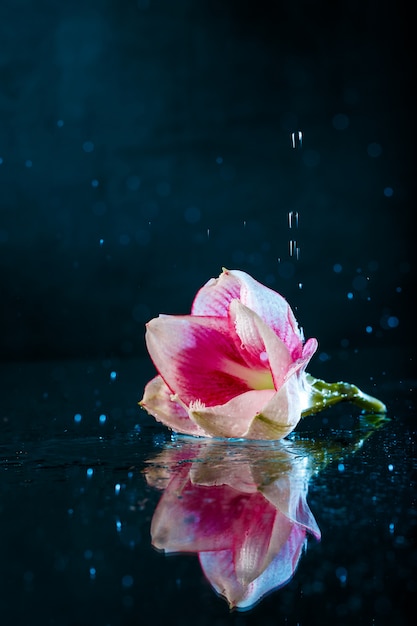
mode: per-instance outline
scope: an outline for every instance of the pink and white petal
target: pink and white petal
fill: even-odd
[[[234,557],[236,573],[239,580],[244,583],[248,584],[258,578],[280,551],[288,539],[293,525],[291,521],[278,511],[268,502],[268,506],[264,507],[265,512],[262,520],[258,526],[254,525],[251,520],[242,536],[242,540],[235,553]]]
[[[259,315],[264,322],[273,330],[288,347],[294,359],[301,356],[302,346],[302,335],[300,331],[295,317],[290,306],[283,296],[255,280],[248,274],[239,270],[231,270],[229,274],[240,281],[240,301],[249,308]]]
[[[309,338],[311,339],[308,339],[303,347],[302,354],[302,358],[305,362],[304,369],[312,357],[315,353],[318,347],[318,343],[317,339],[313,338]]]
[[[274,389],[265,389],[263,390],[253,390],[240,394],[224,404],[210,407],[206,407],[198,403],[190,403],[189,412],[190,419],[194,422],[205,432],[206,436],[216,437],[239,438],[244,437],[253,421],[255,415],[261,412],[265,406],[267,406],[275,394]]]
[[[204,432],[196,423],[189,419],[187,411],[179,404],[172,400],[172,392],[160,376],[156,376],[146,385],[143,397],[139,404],[158,420],[176,432],[198,436],[203,436]]]
[[[297,456],[294,467],[288,473],[284,474],[272,483],[261,488],[261,492],[268,501],[287,518],[294,524],[301,526],[313,535],[318,541],[321,536],[320,530],[307,502],[308,482],[309,471],[304,466],[308,460],[307,458],[298,458]]]
[[[302,388],[296,374],[288,379],[278,392],[275,393],[269,401],[257,415],[255,415],[248,429],[243,436],[248,439],[273,440],[280,439],[292,432],[299,421],[301,417],[301,412],[307,400],[304,398],[305,392]]]
[[[237,300],[232,300],[230,307],[230,319],[234,326],[242,356],[247,360],[248,365],[252,369],[256,367],[269,370],[272,377],[273,385],[277,391],[285,381],[293,360],[287,346],[263,320],[252,310]]]
[[[192,483],[204,486],[222,486],[227,485],[242,493],[256,493],[258,490],[258,485],[253,476],[251,465],[248,460],[241,462],[234,457],[232,463],[229,458],[224,456],[225,451],[222,447],[223,456],[220,458],[209,453],[208,456],[199,455],[198,462],[192,464],[190,471],[190,478]],[[211,439],[207,441],[215,445],[219,442]]]
[[[304,529],[294,525],[287,540],[278,554],[277,553],[273,559],[259,577],[247,586],[245,594],[234,605],[241,609],[248,609],[252,607],[264,597],[268,594],[286,584],[293,576],[306,541]]]
[[[227,317],[230,303],[234,299],[240,299],[241,284],[239,279],[226,270],[223,271],[218,278],[211,278],[197,293],[193,302],[191,310],[191,315],[202,316],[210,316]]]
[[[230,335],[231,330],[228,318],[188,316],[161,316],[150,321],[147,325],[146,342],[149,353],[158,371],[168,386],[187,406],[192,402],[198,400],[209,406],[223,404],[251,388],[247,378],[251,373]]]
[[[207,579],[216,592],[227,600],[230,608],[240,606],[240,602],[244,599],[247,592],[247,586],[238,581],[234,567],[233,552],[229,549],[218,551],[203,551],[199,553],[199,559],[202,570]]]

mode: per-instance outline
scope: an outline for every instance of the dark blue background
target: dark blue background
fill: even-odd
[[[2,360],[144,355],[144,322],[159,313],[187,313],[197,289],[224,266],[243,269],[283,294],[294,308],[307,336],[318,336],[323,361],[331,351],[409,345],[411,332],[410,300],[413,289],[415,250],[413,227],[414,116],[411,105],[412,68],[409,17],[402,3],[362,1],[346,2],[202,0],[37,0],[2,0],[0,8],[0,356]],[[289,257],[288,211],[299,211],[299,260]],[[291,132],[300,130],[305,134],[302,150],[291,150]]]

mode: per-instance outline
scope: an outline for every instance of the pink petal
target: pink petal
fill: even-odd
[[[321,533],[316,521],[307,503],[308,481],[308,477],[309,473],[301,465],[307,460],[301,457],[296,459],[288,473],[284,473],[277,479],[268,485],[262,486],[261,491],[265,498],[285,516],[293,523],[301,526],[315,536],[318,541],[321,537]]]
[[[246,354],[247,362],[253,367],[261,367],[270,371],[275,389],[278,390],[282,385],[287,375],[292,362],[292,358],[286,345],[274,332],[256,313],[237,300],[233,300],[230,306],[230,316],[235,327],[237,336],[240,341],[240,348],[244,356]]]
[[[239,299],[242,303],[258,314],[261,318],[280,338],[288,347],[294,359],[301,357],[302,345],[302,336],[293,313],[288,303],[281,295],[258,282],[246,273],[239,270],[226,270],[216,279],[211,279],[197,294],[192,306],[192,315],[217,315],[222,317],[226,316],[230,302],[234,299]]]
[[[301,411],[308,402],[308,391],[304,390],[302,378],[296,373],[288,379],[278,392],[266,389],[247,392],[236,397],[225,404],[211,407],[192,405],[189,409],[190,418],[209,436],[266,440],[275,440],[283,438],[294,429],[301,417]]]
[[[263,511],[273,507],[258,491],[248,494],[241,493],[227,485],[211,487],[192,484],[189,479],[187,466],[182,467],[174,475],[156,508],[152,519],[151,528],[152,542],[154,546],[167,552],[197,552],[209,550],[219,550],[236,546],[247,531],[248,520],[252,519],[253,513],[260,505]],[[264,515],[259,519],[265,524]]]
[[[140,405],[144,408],[159,421],[163,423],[174,431],[197,436],[205,435],[203,431],[194,422],[190,420],[187,411],[180,405],[171,399],[173,393],[168,387],[160,376],[156,376],[146,385]]]
[[[275,554],[266,567],[251,582],[247,583],[239,577],[236,571],[236,565],[232,550],[225,550],[213,552],[199,552],[200,563],[205,575],[216,591],[227,599],[230,608],[237,607],[243,609],[248,609],[258,602],[265,595],[282,586],[290,580],[298,563],[305,540],[305,530],[295,525],[289,529],[289,533],[279,552]]]
[[[224,318],[183,316],[161,316],[150,321],[147,326],[146,341],[149,353],[158,371],[169,388],[178,395],[182,402],[188,405],[192,402],[198,401],[208,406],[222,404],[254,387],[253,380],[257,375],[246,363],[241,354],[228,319]]]

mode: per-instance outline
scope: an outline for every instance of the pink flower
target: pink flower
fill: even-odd
[[[152,544],[166,553],[197,553],[203,572],[214,589],[227,600],[231,608],[249,609],[268,593],[284,585],[292,578],[306,542],[307,531],[320,540],[320,531],[306,501],[310,472],[310,457],[303,449],[287,450],[283,443],[272,448],[262,448],[256,443],[245,449],[212,441],[204,443],[180,445],[178,449],[166,449],[151,462],[146,472],[147,483],[165,490],[153,514],[151,525]]]
[[[291,308],[282,296],[261,284],[244,272],[224,270],[219,278],[209,280],[199,291],[195,297],[190,315],[178,316],[161,315],[147,323],[146,342],[147,348],[159,374],[147,384],[141,404],[150,414],[176,432],[200,436],[257,439],[280,439],[292,431],[300,419],[302,410],[309,406],[310,391],[304,370],[317,348],[317,339],[309,339],[305,344]]]

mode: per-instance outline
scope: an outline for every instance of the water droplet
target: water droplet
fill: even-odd
[[[130,575],[124,575],[122,579],[122,585],[124,588],[128,588],[132,587],[134,580],[132,576]]]
[[[91,141],[85,141],[82,146],[84,152],[89,153],[93,152],[94,150],[94,143]]]
[[[101,238],[99,241],[100,246],[103,246],[104,242],[104,239]]]
[[[298,288],[301,289],[302,289],[303,285],[301,282],[299,283],[298,284]]]
[[[297,252],[299,249],[297,245],[297,241],[295,240],[290,240],[289,243],[289,254],[291,257],[296,256],[298,259]]]
[[[368,144],[367,151],[368,155],[373,158],[375,158],[379,157],[382,153],[382,148],[380,144],[375,142],[371,142],[373,143]]]
[[[111,373],[110,371],[110,379],[111,381],[115,381],[117,377],[117,373],[116,371],[112,371]]]
[[[211,229],[207,228],[207,238],[211,237],[210,236],[210,230]]]
[[[352,292],[348,292],[347,294],[347,298],[350,300],[354,299],[353,298],[353,294]]]
[[[347,577],[347,572],[346,568],[342,567],[338,567],[336,570],[336,575],[337,577],[341,583],[342,584],[346,583]]]
[[[115,493],[117,496],[120,492],[121,486],[118,482],[117,484],[115,484]]]
[[[333,266],[333,271],[336,273],[340,273],[342,270],[342,265],[339,263],[335,263]]]
[[[92,566],[89,570],[90,578],[93,579],[95,578],[96,574],[96,569],[93,567]]]
[[[137,191],[140,187],[141,183],[141,179],[136,175],[132,175],[127,178],[126,184],[127,188],[131,191]]]
[[[99,416],[99,420],[100,424],[104,424],[106,422],[107,418],[108,417],[104,414],[102,414]]]
[[[392,197],[394,193],[394,192],[393,188],[388,186],[384,188],[384,192],[383,192],[385,197]]]
[[[290,229],[294,228],[298,228],[299,224],[299,215],[297,211],[290,211],[288,214],[288,225]]]
[[[389,526],[389,530],[391,534],[394,532],[394,527],[395,529],[394,523],[390,523]]]
[[[82,419],[82,415],[78,413],[74,415],[74,420],[76,423],[80,423]]]
[[[97,179],[93,179],[91,182],[91,186],[94,188],[97,188],[99,185],[99,181]]]
[[[31,168],[33,164],[32,160],[28,159],[25,161],[25,165],[27,168]]]
[[[348,128],[349,124],[349,119],[347,115],[343,114],[336,114],[332,119],[332,123],[334,128],[337,130],[345,130]]]
[[[93,476],[94,472],[93,468],[88,468],[86,473],[88,478],[91,478]]]
[[[388,466],[388,470],[391,471],[393,471],[394,468],[393,464],[389,464]]]
[[[64,125],[64,121],[60,119],[56,121],[56,123],[59,128],[63,127]]]
[[[340,472],[344,472],[345,468],[345,465],[343,463],[339,463],[338,466],[339,473]]]
[[[303,136],[302,131],[296,131],[291,134],[291,144],[293,149],[301,149],[303,140]]]
[[[243,226],[245,229],[246,225],[246,220],[244,220],[243,222]]]
[[[372,326],[368,325],[367,327],[366,325],[366,332],[369,334],[371,334],[373,330]]]
[[[116,523],[116,528],[117,532],[120,532],[122,528],[122,524],[120,520],[117,520]]]

